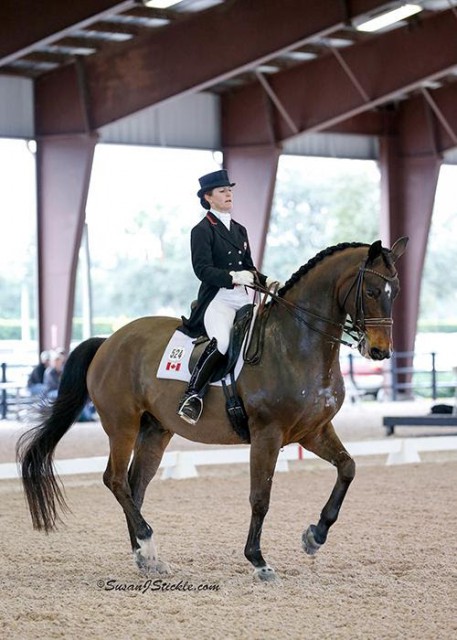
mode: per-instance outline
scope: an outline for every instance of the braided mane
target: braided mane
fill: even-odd
[[[350,248],[368,247],[368,244],[356,242],[346,242],[328,247],[318,253],[305,264],[300,267],[290,278],[279,291],[278,295],[282,297],[289,290],[307,273],[317,264],[327,257],[337,252]]]

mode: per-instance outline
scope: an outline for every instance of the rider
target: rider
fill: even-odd
[[[270,286],[274,281],[257,271],[253,263],[246,228],[231,218],[233,199],[232,187],[236,184],[230,182],[227,171],[223,169],[199,177],[200,189],[197,194],[203,208],[207,210],[207,215],[191,230],[191,252],[194,271],[201,283],[196,304],[192,311],[189,319],[183,318],[182,331],[195,338],[206,333],[210,341],[194,368],[188,387],[178,406],[178,416],[194,425],[200,417],[203,407],[203,396],[217,367],[221,364],[228,349],[231,330],[237,310],[252,301],[245,287],[254,285],[254,274],[263,286]]]

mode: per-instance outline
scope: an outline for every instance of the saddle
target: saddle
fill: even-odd
[[[220,380],[226,397],[226,411],[236,433],[246,442],[250,442],[248,419],[242,399],[238,394],[234,374],[234,369],[239,357],[244,340],[252,321],[254,304],[247,304],[237,311],[232,329],[231,329],[229,346],[225,360],[219,368],[213,373],[212,382]],[[195,346],[190,357],[189,366],[190,372],[192,372],[201,354],[209,341],[208,336],[201,336],[195,340]],[[228,385],[225,380],[226,376],[231,379]]]
[[[240,354],[244,339],[252,321],[253,311],[253,304],[246,304],[237,311],[230,335],[229,347],[226,355],[226,359],[213,375],[212,382],[220,380],[229,374],[234,368]],[[190,357],[189,364],[189,371],[192,372],[197,362],[208,343],[209,339],[206,335],[202,335],[194,341],[195,346]]]

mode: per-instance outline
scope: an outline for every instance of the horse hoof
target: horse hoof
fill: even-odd
[[[170,575],[172,572],[170,566],[165,562],[158,560],[154,565],[150,571],[150,573],[158,574],[163,575]]]
[[[143,575],[167,575],[171,574],[171,570],[168,564],[160,560],[155,560],[147,559],[139,553],[137,551],[134,555],[134,559],[139,570]]]
[[[311,556],[315,555],[322,545],[317,542],[314,535],[315,529],[315,525],[310,525],[306,531],[302,535],[302,542],[303,548],[306,553]]]
[[[255,568],[254,573],[254,577],[258,580],[263,582],[274,581],[276,578],[276,574],[274,569],[268,565],[259,568]]]

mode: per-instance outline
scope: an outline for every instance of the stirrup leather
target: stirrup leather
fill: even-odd
[[[192,425],[196,424],[201,416],[203,409],[203,401],[201,397],[197,394],[193,394],[183,398],[183,399],[178,409],[178,415],[184,420]]]

